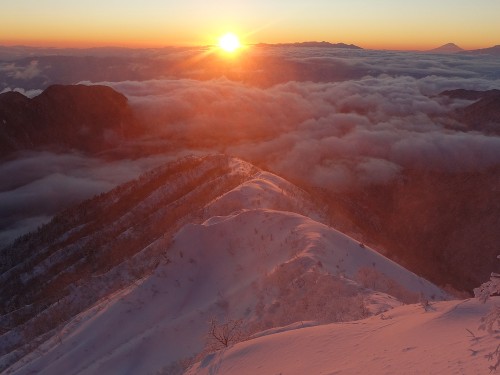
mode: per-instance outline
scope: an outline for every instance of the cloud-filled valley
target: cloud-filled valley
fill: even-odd
[[[479,133],[453,130],[446,126],[455,121],[448,118],[453,110],[471,103],[463,100],[438,97],[438,93],[450,87],[450,83],[435,76],[418,79],[411,77],[369,76],[361,79],[334,83],[291,82],[267,88],[254,87],[224,79],[206,81],[184,80],[158,80],[142,82],[110,83],[112,87],[128,96],[131,105],[147,126],[150,134],[195,147],[207,148],[229,153],[269,167],[279,173],[310,181],[324,188],[346,187],[351,184],[387,182],[403,168],[416,168],[452,172],[465,172],[494,166],[500,162],[500,138]],[[467,78],[455,81],[454,87],[492,87],[492,82]]]
[[[33,231],[50,220],[59,211],[93,196],[109,190],[119,184],[135,178],[142,173],[168,160],[165,156],[156,156],[149,158],[141,158],[134,160],[123,160],[107,161],[77,153],[62,154],[45,151],[20,153],[14,159],[0,163],[0,175],[7,176],[0,183],[0,205],[2,213],[0,220],[0,244],[6,244],[27,231]]]
[[[256,46],[229,60],[210,49],[96,50],[90,58],[70,50],[65,56],[43,54],[0,62],[3,91],[15,89],[31,96],[51,83],[104,84],[125,95],[134,114],[143,128],[142,136],[112,151],[110,155],[62,154],[45,153],[3,161],[2,174],[13,176],[3,182],[1,196],[4,239],[32,229],[61,209],[137,176],[168,154],[168,158],[191,153],[224,153],[247,160],[304,186],[337,193],[401,183],[417,171],[451,176],[488,171],[500,165],[500,137],[467,128],[456,115],[457,111],[470,105],[474,101],[440,95],[445,90],[462,89],[487,90],[500,88],[500,64],[494,56],[442,55],[419,53],[319,48],[265,47]]]

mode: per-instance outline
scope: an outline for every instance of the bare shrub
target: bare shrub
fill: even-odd
[[[496,362],[494,364],[489,366],[490,373],[491,372],[496,371],[498,367],[500,364],[500,344],[499,344],[494,351],[491,352],[485,355],[485,357],[490,361],[492,360]]]
[[[395,297],[405,303],[415,303],[420,301],[420,294],[410,291],[395,281],[373,267],[363,267],[358,270],[355,278],[360,284],[366,288],[386,293]]]
[[[216,318],[212,318],[209,323],[209,330],[206,337],[207,338],[206,351],[217,351],[228,347],[238,342],[245,340],[248,336],[243,327],[243,320],[239,319],[228,319],[220,323]]]
[[[282,265],[266,276],[258,293],[259,299],[255,307],[255,320],[249,324],[249,332],[256,332],[276,327],[285,326],[300,321],[316,321],[320,323],[327,323],[356,320],[364,318],[370,315],[365,299],[363,290],[358,286],[331,274],[315,271],[310,271],[306,260],[297,259]]]
[[[479,287],[474,289],[474,296],[484,303],[492,296],[496,296],[500,295],[500,274],[496,273],[492,273],[489,281],[484,283]],[[484,330],[491,334],[492,333],[497,333],[500,328],[500,305],[495,305],[485,316],[481,318],[481,323],[479,327],[480,330]],[[490,372],[496,371],[500,363],[500,344],[498,344],[495,350],[485,355],[486,358],[490,361],[495,361],[495,364],[489,366]],[[496,257],[500,260],[500,255]]]
[[[500,306],[496,305],[483,317],[481,319],[481,323],[479,327],[480,330],[484,330],[490,333],[496,333],[500,327]]]

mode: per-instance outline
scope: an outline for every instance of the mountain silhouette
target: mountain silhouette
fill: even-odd
[[[0,157],[18,150],[48,148],[65,149],[72,148],[92,152],[108,148],[123,139],[137,133],[137,123],[127,102],[127,98],[123,95],[106,86],[65,85],[54,85],[49,87],[38,96],[31,99],[17,92],[7,92],[0,95]]]
[[[258,44],[259,47],[312,47],[333,48],[356,49],[364,49],[354,44],[338,43],[332,43],[324,41],[318,42],[320,41],[309,41],[307,42],[281,43],[276,44],[272,44],[262,43]]]
[[[495,45],[495,46],[487,48],[479,49],[469,51],[465,51],[469,54],[480,55],[489,55],[500,56],[500,45]]]
[[[455,53],[464,51],[465,50],[453,43],[448,43],[438,47],[430,50],[427,52],[436,53],[446,54],[449,53]]]
[[[480,131],[487,134],[500,135],[500,90],[495,89],[484,91],[458,89],[443,92],[442,95],[457,99],[475,100],[475,102],[463,108],[460,108],[455,111],[455,118],[459,121],[467,126],[467,130],[472,131]]]

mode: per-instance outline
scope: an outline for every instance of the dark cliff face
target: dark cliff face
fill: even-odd
[[[493,95],[489,95],[482,98],[478,101],[459,111],[458,112],[459,119],[470,127],[471,129],[481,131],[490,134],[500,135],[500,91],[496,89],[497,93]]]
[[[457,120],[466,125],[468,130],[475,131],[479,131],[488,134],[500,135],[500,90],[495,89],[486,91],[480,91],[459,89],[459,90],[444,91],[441,95],[456,99],[474,100],[477,101],[463,108],[457,109],[454,115]]]
[[[484,91],[473,90],[461,89],[456,89],[454,90],[448,90],[441,93],[440,95],[445,96],[456,99],[474,100],[478,100],[483,98],[500,95],[500,90],[495,89]]]
[[[36,131],[31,122],[26,120],[31,111],[30,106],[30,99],[17,92],[8,92],[0,95],[0,156],[7,154],[21,148],[29,147],[31,140],[30,134]]]
[[[55,85],[49,87],[40,95],[32,99],[27,98],[17,92],[9,92],[0,95],[0,157],[17,150],[42,148],[54,146],[58,149],[65,149],[72,148],[89,152],[101,151],[117,144],[121,141],[138,133],[138,125],[127,102],[126,97],[110,88],[105,86],[64,85]]]
[[[498,189],[500,185],[500,166],[494,166],[487,169],[470,172],[456,173],[434,172],[416,169],[404,171],[398,180],[387,185],[355,188],[340,194],[325,194],[325,201],[330,213],[333,225],[345,231],[363,233],[366,239],[374,242],[379,250],[385,249],[385,254],[408,269],[443,287],[448,284],[459,290],[471,291],[487,279],[492,272],[498,272],[498,265],[495,261],[500,241],[500,201],[498,197]]]

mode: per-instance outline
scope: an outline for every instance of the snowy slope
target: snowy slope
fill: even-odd
[[[186,359],[203,350],[209,319],[243,319],[247,332],[252,333],[302,320],[315,320],[321,323],[358,319],[402,305],[399,300],[438,299],[446,298],[446,294],[435,286],[345,235],[312,219],[322,215],[300,190],[277,176],[259,171],[239,185],[210,202],[204,209],[204,216],[209,218],[201,224],[187,224],[177,233],[165,252],[164,260],[151,274],[122,291],[108,296],[98,304],[78,315],[51,339],[8,369],[5,373],[34,374],[141,374],[174,373],[182,369]],[[232,160],[232,172],[242,174],[253,168],[244,162]]]
[[[409,305],[396,308],[385,314],[354,322],[333,324],[302,328],[294,326],[283,332],[256,338],[236,345],[226,350],[211,354],[187,371],[187,375],[201,375],[216,374],[220,375],[283,374],[291,375],[314,374],[469,374],[487,374],[491,364],[484,356],[495,350],[498,344],[498,338],[493,335],[477,329],[481,318],[494,303],[500,302],[500,298],[495,298],[485,305],[475,300],[435,302],[427,312],[419,305]],[[470,330],[476,337],[474,338],[466,329]]]

